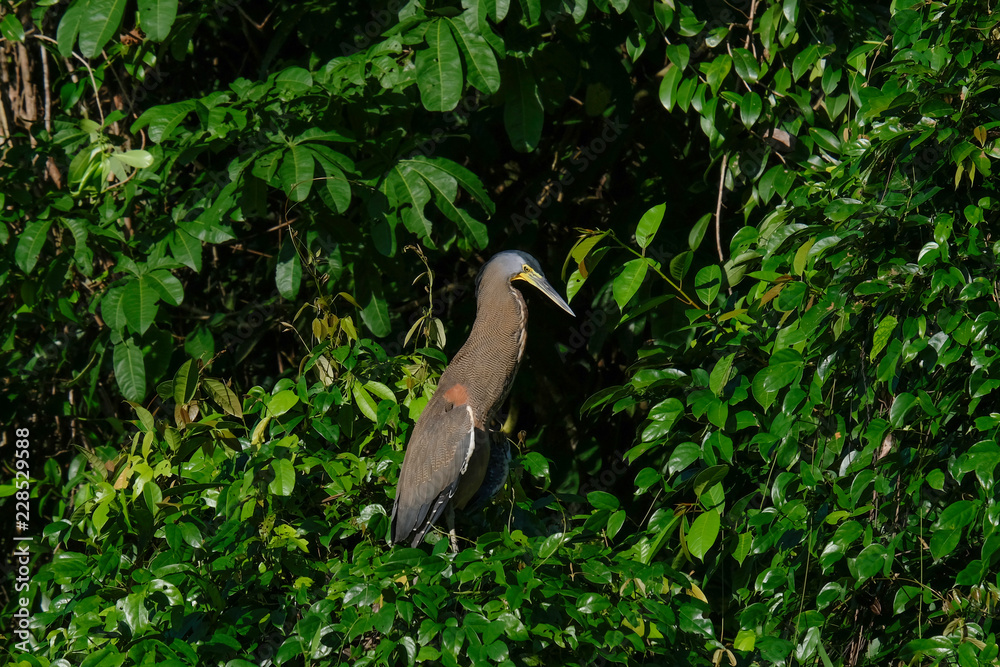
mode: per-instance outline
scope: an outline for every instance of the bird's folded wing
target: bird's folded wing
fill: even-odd
[[[468,404],[456,406],[431,400],[417,424],[408,444],[398,484],[392,519],[392,542],[404,541],[413,531],[420,530],[413,542],[418,543],[428,529],[439,517],[449,499],[453,496],[474,448],[474,419],[472,409]]]

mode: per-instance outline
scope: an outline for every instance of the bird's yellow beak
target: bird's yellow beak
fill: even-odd
[[[575,313],[566,302],[549,283],[544,276],[527,266],[525,266],[523,271],[514,276],[513,280],[524,280],[538,289],[562,309],[571,315],[575,317]]]

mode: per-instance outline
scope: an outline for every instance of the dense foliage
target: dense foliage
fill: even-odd
[[[67,3],[4,1],[0,25],[4,48],[0,229],[5,423],[31,431],[31,641],[5,648],[28,665],[347,664],[999,664],[995,620],[1000,599],[1000,407],[997,205],[991,161],[1000,157],[1000,16],[983,1],[912,3],[489,0],[356,4],[307,1],[76,0]],[[556,284],[562,271],[576,322],[534,298],[526,363],[514,388],[507,432],[518,444],[518,465],[498,502],[460,525],[464,548],[387,546],[388,514],[408,432],[474,317],[474,272],[490,254],[512,246],[535,253]],[[18,486],[2,486],[4,504],[13,508]],[[5,618],[20,604],[8,585]]]

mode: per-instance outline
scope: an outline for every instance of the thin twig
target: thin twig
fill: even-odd
[[[44,125],[47,132],[51,134],[52,127],[51,124],[51,108],[50,75],[47,55],[47,51],[44,46],[40,45],[43,76],[44,98]]]
[[[751,8],[750,8],[747,27],[747,34],[744,48],[751,48],[755,58],[757,58],[756,49],[752,39],[754,19],[756,10],[759,0],[752,0]]]
[[[90,77],[95,94],[95,101],[101,120],[102,127],[105,122],[105,116],[99,98],[99,89],[92,69],[85,58],[73,51],[72,56],[78,60],[86,69]],[[34,33],[30,36],[58,45],[58,41],[45,35],[38,33]],[[48,94],[48,86],[46,86],[46,91]]]
[[[724,258],[721,243],[721,216],[723,193],[725,182],[725,177],[728,164],[728,154],[724,154],[720,174],[716,209],[715,216],[715,231],[717,250],[720,263],[724,263]]]

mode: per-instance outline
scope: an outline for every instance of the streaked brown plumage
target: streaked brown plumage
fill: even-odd
[[[569,313],[574,313],[546,280],[537,261],[531,255],[517,251],[506,251],[497,254],[484,265],[477,279],[477,315],[469,338],[442,374],[436,391],[417,421],[408,445],[400,473],[391,521],[391,543],[409,540],[416,547],[450,502],[453,508],[463,509],[481,487],[490,462],[489,425],[509,391],[525,348],[527,311],[523,297],[512,281],[522,280],[533,285]]]

